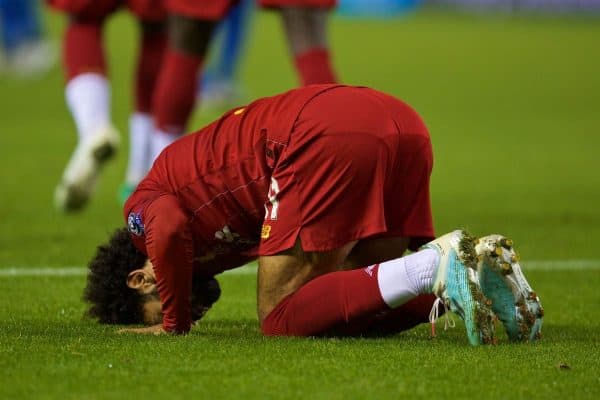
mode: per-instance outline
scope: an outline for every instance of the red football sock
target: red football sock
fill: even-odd
[[[295,56],[295,65],[300,76],[302,85],[333,83],[336,83],[336,77],[331,64],[329,52],[327,48],[314,48]]]
[[[176,51],[172,49],[168,49],[165,54],[162,67],[153,100],[153,113],[158,131],[171,133],[177,135],[183,133],[194,106],[198,80],[198,71],[202,63],[201,57]]]
[[[134,92],[135,94],[135,110],[140,113],[151,113],[151,108],[153,95],[159,75],[166,43],[166,34],[161,31],[156,32],[146,32],[142,33],[136,72]]]
[[[261,327],[264,335],[287,336],[352,335],[391,334],[406,330],[426,321],[436,296],[428,295],[420,296],[395,309],[390,309],[384,302],[380,294],[377,277],[378,265],[367,268],[336,272],[317,277],[283,300],[264,320]]]
[[[102,32],[103,20],[94,20],[92,21],[70,21],[65,33],[63,46],[63,62],[67,81],[80,74],[85,73],[97,73],[102,75],[106,75],[106,65],[102,40]]]

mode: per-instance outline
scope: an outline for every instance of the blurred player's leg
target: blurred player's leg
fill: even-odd
[[[168,45],[153,101],[152,106],[156,127],[152,142],[152,161],[168,145],[182,135],[184,131],[194,106],[196,89],[198,85],[198,73],[206,54],[213,30],[216,24],[214,20],[205,20],[174,13],[169,15],[168,26]]]
[[[55,193],[55,201],[58,208],[65,211],[73,211],[81,208],[86,204],[94,189],[97,177],[103,165],[114,155],[119,143],[119,134],[112,125],[110,111],[110,92],[104,50],[102,40],[102,32],[105,16],[71,15],[64,38],[64,49],[63,58],[67,81],[65,91],[67,103],[76,125],[79,139],[78,144],[65,170]]]
[[[223,21],[225,30],[219,58],[215,68],[219,77],[226,80],[231,81],[235,78],[235,74],[239,63],[239,61],[246,37],[249,20],[253,9],[253,4],[251,0],[241,0],[237,6],[233,8],[225,21]]]
[[[135,76],[135,100],[134,109],[129,122],[129,158],[125,181],[120,190],[120,199],[123,204],[135,187],[146,174],[151,165],[151,142],[154,131],[154,121],[151,110],[152,99],[159,74],[166,43],[166,35],[164,23],[158,22],[140,22],[141,37]]]
[[[303,3],[283,0],[264,0],[260,3],[266,6],[279,6],[287,38],[302,85],[336,82],[337,78],[332,66],[327,35],[327,24],[330,8],[335,5],[335,1],[321,0],[322,5],[314,6],[314,2],[306,2],[310,5],[289,5],[285,3]]]
[[[221,110],[229,109],[242,102],[239,85],[236,78],[238,68],[248,35],[248,26],[254,10],[253,0],[241,0],[230,12],[226,19],[218,26],[219,41],[213,40],[211,47],[217,51],[218,55],[208,67],[202,83],[201,98],[203,107],[208,109]]]

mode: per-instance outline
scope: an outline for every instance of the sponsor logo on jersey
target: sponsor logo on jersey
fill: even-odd
[[[137,236],[142,236],[144,233],[144,225],[141,218],[141,214],[132,212],[128,215],[127,225],[128,223],[128,231],[133,234]]]

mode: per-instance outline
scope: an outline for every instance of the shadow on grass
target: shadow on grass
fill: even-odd
[[[371,334],[363,336],[358,335],[350,336],[337,336],[333,335],[321,337],[312,337],[307,340],[328,341],[334,340],[370,342],[384,339],[396,342],[400,344],[404,343],[425,344],[451,344],[464,345],[466,341],[466,334],[462,325],[458,324],[456,328],[446,331],[439,329],[436,338],[431,337],[428,324],[423,324],[415,328],[393,335],[385,334],[381,335]],[[230,320],[226,319],[215,319],[208,321],[203,321],[191,332],[192,336],[199,336],[215,338],[237,338],[262,337],[257,321],[253,319]],[[543,335],[539,345],[570,342],[570,343],[592,343],[600,334],[600,324],[591,324],[587,326],[546,323],[542,331]],[[499,325],[496,330],[500,345],[509,343],[502,327]],[[290,338],[278,338],[278,340],[287,340]],[[307,338],[294,338],[294,340],[302,340]]]
[[[410,330],[394,335],[385,335],[351,336],[336,336],[301,338],[263,338],[256,319],[251,318],[231,319],[215,319],[211,318],[198,323],[189,334],[189,338],[203,338],[211,340],[259,340],[263,339],[267,341],[337,341],[351,343],[356,341],[365,342],[372,342],[391,341],[399,344],[432,345],[446,344],[451,345],[464,345],[466,341],[464,327],[459,323],[455,329],[445,331],[439,330],[436,338],[431,339],[428,326],[424,324]],[[3,322],[1,338],[6,339],[61,340],[71,340],[75,338],[90,337],[119,338],[117,330],[127,326],[117,325],[103,325],[89,319],[83,318],[79,320],[57,318],[53,321],[45,320],[23,319],[19,320],[13,319]],[[594,343],[596,337],[600,337],[600,324],[590,320],[590,325],[572,324],[558,324],[546,323],[542,331],[543,337],[539,344],[575,343],[588,344]],[[497,332],[500,346],[508,343],[502,328],[498,325]]]

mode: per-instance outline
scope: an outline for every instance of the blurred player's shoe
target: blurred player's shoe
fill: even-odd
[[[518,257],[513,247],[512,241],[503,236],[494,234],[479,239],[475,247],[479,259],[478,268],[480,283],[483,292],[492,302],[492,308],[494,312],[502,322],[511,341],[533,341],[541,337],[541,330],[544,312],[539,298],[529,285],[520,267]]]
[[[63,173],[62,180],[57,187],[55,193],[55,204],[58,209],[67,212],[79,210],[85,205],[95,189],[96,181],[100,171],[105,163],[113,157],[119,145],[119,135],[115,128],[111,126],[107,126],[95,132],[95,134],[80,142],[72,155]]]
[[[216,112],[221,113],[244,103],[245,97],[238,85],[234,82],[227,80],[214,78],[216,79],[206,79],[203,83],[200,94],[199,93],[201,99],[200,106],[202,109],[208,112]]]
[[[21,44],[18,48],[11,52],[10,56],[4,56],[0,61],[0,73],[7,74],[16,77],[25,78],[34,77],[42,75],[52,68],[56,62],[58,52],[55,43],[42,39]]]
[[[494,343],[494,333],[493,314],[489,305],[489,301],[481,291],[477,270],[477,260],[474,245],[474,239],[466,232],[458,230],[441,237],[423,246],[436,250],[440,256],[440,260],[433,287],[433,293],[440,298],[449,309],[459,315],[463,320],[465,324],[469,341],[473,345]]]

